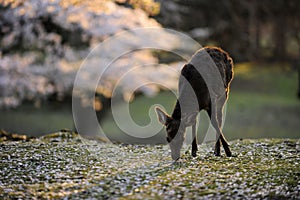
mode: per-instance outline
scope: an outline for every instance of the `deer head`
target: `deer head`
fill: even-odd
[[[180,119],[175,119],[170,116],[166,113],[160,108],[156,106],[155,111],[156,111],[159,122],[165,126],[166,127],[167,135],[166,139],[169,144],[171,151],[171,156],[173,160],[178,160],[180,157],[180,151],[182,147],[185,136],[185,133],[186,127],[190,126],[196,123],[196,118],[198,113],[196,112],[190,114],[186,114]]]

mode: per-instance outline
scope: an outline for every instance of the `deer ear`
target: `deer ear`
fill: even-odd
[[[157,116],[158,120],[161,124],[166,125],[167,119],[169,117],[168,114],[165,113],[161,108],[157,107],[155,107],[155,109]]]
[[[192,112],[194,113],[189,114],[185,116],[184,116],[182,120],[183,120],[186,126],[190,126],[196,123],[196,119],[198,114],[197,112]]]

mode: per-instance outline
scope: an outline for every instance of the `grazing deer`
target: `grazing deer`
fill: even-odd
[[[172,159],[175,160],[179,159],[180,155],[180,151],[185,137],[185,130],[188,126],[192,126],[192,138],[193,136],[191,155],[195,158],[197,150],[196,123],[196,119],[198,114],[202,109],[206,110],[210,118],[211,122],[217,133],[217,135],[214,153],[216,156],[220,156],[220,148],[221,142],[228,158],[232,155],[228,144],[222,132],[222,117],[224,104],[226,103],[228,96],[230,83],[233,78],[233,62],[228,53],[217,47],[205,47],[202,48],[194,54],[190,62],[183,67],[179,80],[179,96],[175,105],[172,115],[170,116],[164,112],[161,108],[157,107],[155,108],[159,122],[163,124],[166,128],[167,134],[167,141],[170,147]]]

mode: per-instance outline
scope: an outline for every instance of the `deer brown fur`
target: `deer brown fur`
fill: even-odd
[[[227,156],[231,156],[232,155],[228,144],[221,130],[222,122],[223,108],[228,98],[230,84],[233,78],[233,62],[229,55],[222,49],[215,47],[205,47],[196,52],[190,62],[183,67],[181,73],[179,80],[179,96],[175,105],[172,115],[170,116],[157,106],[156,111],[158,116],[158,120],[166,127],[167,133],[167,140],[171,149],[171,155],[174,160],[177,160],[180,156],[180,152],[185,136],[185,128],[192,125],[192,136],[193,138],[191,155],[195,158],[197,150],[196,123],[196,117],[201,110],[206,110],[216,131],[217,135],[214,154],[219,157],[221,142]]]

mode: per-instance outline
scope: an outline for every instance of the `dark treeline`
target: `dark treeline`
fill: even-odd
[[[296,0],[249,0],[245,1],[233,0],[221,0],[217,1],[203,0],[160,0],[161,6],[161,13],[156,17],[160,23],[167,27],[174,28],[188,32],[201,28],[205,28],[209,33],[208,37],[196,38],[203,45],[211,44],[220,45],[232,54],[236,61],[260,60],[271,61],[294,61],[299,59],[300,39],[300,9],[300,1]]]

